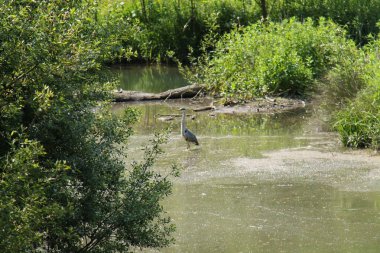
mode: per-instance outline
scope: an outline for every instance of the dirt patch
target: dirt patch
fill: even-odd
[[[278,97],[274,98],[264,98],[258,99],[248,102],[241,104],[238,103],[230,105],[224,105],[216,106],[214,113],[233,114],[259,113],[274,113],[281,112],[298,108],[303,107],[306,105],[305,101],[297,99],[293,99]]]

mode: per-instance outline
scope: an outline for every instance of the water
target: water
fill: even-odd
[[[133,106],[139,108],[142,113],[141,120],[135,125],[135,134],[130,138],[129,149],[134,158],[138,159],[142,153],[141,147],[148,144],[154,132],[171,126],[172,130],[168,143],[164,145],[165,153],[156,164],[156,169],[164,172],[173,162],[183,166],[181,177],[174,180],[173,194],[163,202],[164,207],[177,229],[174,235],[176,243],[158,252],[175,253],[195,252],[199,253],[222,252],[230,253],[241,252],[327,253],[343,252],[347,253],[372,252],[380,252],[380,158],[368,153],[343,149],[336,134],[325,131],[311,107],[307,107],[280,114],[237,115],[215,115],[211,112],[195,112],[187,110],[195,119],[187,118],[188,128],[197,135],[200,145],[187,150],[186,144],[180,135],[180,118],[176,116],[180,107],[194,108],[210,102],[206,100],[199,104],[189,100],[177,100],[168,102],[115,104],[115,113],[120,112],[124,107]],[[162,120],[169,115],[173,119],[169,121]]]
[[[177,68],[172,66],[157,65],[149,66],[127,65],[118,65],[111,68],[113,73],[119,76],[120,83],[120,87],[124,90],[131,90],[136,91],[151,92],[155,93],[165,91],[171,89],[180,87],[185,86],[189,83],[181,76]]]
[[[338,138],[334,133],[324,132],[308,107],[286,113],[269,115],[213,115],[209,112],[197,113],[191,111],[187,112],[195,117],[194,121],[188,117],[188,128],[196,133],[201,145],[187,150],[186,144],[179,135],[179,116],[168,122],[159,120],[161,116],[179,114],[178,109],[183,106],[194,107],[199,105],[189,105],[187,100],[179,100],[168,103],[156,103],[132,104],[142,110],[142,118],[135,128],[137,133],[130,140],[131,151],[137,156],[141,146],[148,144],[153,132],[171,126],[173,130],[168,143],[164,147],[166,153],[157,163],[157,169],[163,170],[175,161],[183,167],[181,177],[175,180],[173,194],[162,203],[178,228],[175,234],[176,243],[170,247],[159,251],[168,253],[181,252],[293,252],[379,252],[380,246],[380,159],[341,148]],[[119,104],[117,110],[130,105]]]

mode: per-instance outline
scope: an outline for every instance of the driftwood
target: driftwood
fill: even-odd
[[[172,118],[176,117],[180,117],[183,115],[179,114],[157,114],[157,116],[162,117],[174,117]],[[186,116],[188,116],[187,114]]]
[[[193,111],[197,112],[201,111],[214,110],[216,109],[216,107],[212,105],[208,106],[206,106],[198,108],[193,109]]]
[[[158,120],[166,122],[166,121],[170,121],[174,120],[174,117],[170,116],[164,116],[156,118],[158,119]]]
[[[194,97],[200,93],[205,87],[198,85],[194,84],[174,89],[173,89],[159,93],[149,93],[134,91],[115,91],[114,94],[115,102],[140,101],[149,100],[162,100],[180,98],[190,98]]]
[[[157,118],[160,119],[173,119],[179,117],[183,116],[181,115],[183,114],[157,114]],[[187,114],[186,117],[190,117],[191,119],[195,119],[196,116],[195,115]]]

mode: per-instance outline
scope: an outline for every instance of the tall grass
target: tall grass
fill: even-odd
[[[378,39],[372,42],[363,49],[364,60],[357,61],[358,71],[356,73],[356,79],[360,80],[362,88],[347,104],[344,108],[336,113],[334,121],[334,127],[338,132],[344,145],[349,147],[360,148],[369,148],[380,149],[380,56],[379,52],[380,46],[380,40]],[[345,77],[344,71],[338,71],[337,74],[344,72],[341,76]],[[352,82],[346,78],[346,83]]]

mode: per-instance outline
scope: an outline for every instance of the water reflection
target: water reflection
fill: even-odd
[[[156,65],[149,66],[131,65],[116,65],[111,69],[114,74],[119,75],[120,84],[120,88],[125,90],[129,90],[149,92],[153,92],[153,93],[165,91],[167,90],[184,86],[188,84],[186,80],[181,76],[177,68],[172,66]]]
[[[168,253],[181,252],[197,252],[201,253],[218,252],[311,252],[319,253],[328,252],[377,252],[380,248],[380,158],[354,155],[341,152],[337,136],[332,133],[321,132],[308,108],[304,108],[282,114],[264,115],[220,115],[210,116],[210,112],[189,112],[195,116],[194,120],[188,119],[188,127],[198,136],[201,146],[188,150],[179,133],[179,116],[178,107],[189,106],[189,101],[179,100],[164,104],[159,103],[133,104],[142,111],[142,118],[135,128],[136,133],[130,140],[131,149],[147,144],[154,131],[166,128],[171,125],[173,130],[168,144],[164,146],[166,153],[156,164],[158,169],[164,169],[174,162],[183,166],[182,176],[174,182],[174,192],[163,204],[177,227],[175,245],[159,251]],[[162,115],[172,115],[174,119],[170,121],[162,121],[158,118]],[[116,111],[121,110],[123,106],[132,106],[118,104]]]

